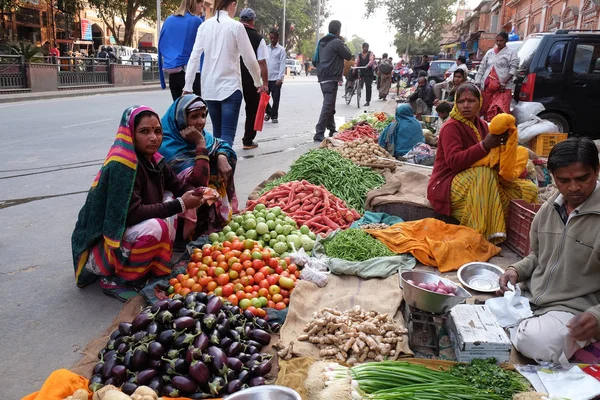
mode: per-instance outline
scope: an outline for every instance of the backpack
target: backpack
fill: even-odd
[[[387,63],[381,63],[379,66],[379,71],[383,74],[390,74],[393,70],[393,68],[391,64]]]

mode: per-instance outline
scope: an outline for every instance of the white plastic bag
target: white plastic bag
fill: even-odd
[[[515,117],[517,126],[518,125],[534,118],[541,112],[545,110],[545,107],[541,103],[537,102],[519,102],[513,107],[511,107],[513,116]]]
[[[533,316],[530,305],[529,300],[521,295],[521,291],[519,286],[514,287],[510,282],[508,286],[511,290],[504,293],[503,297],[489,299],[484,303],[487,307],[494,315],[500,326],[505,327],[514,326],[524,319],[529,318]]]
[[[531,125],[528,123],[522,124],[517,126],[518,131],[519,143],[526,144],[538,135],[546,133],[554,133],[558,132],[558,127],[553,123],[547,120],[544,120],[538,117],[534,117],[531,121],[535,121],[537,122]]]
[[[312,268],[311,269],[310,262],[306,267],[301,270],[300,279],[311,282],[315,284],[321,288],[326,286],[328,282],[328,277],[329,273]]]
[[[311,258],[310,257],[303,248],[301,248],[297,251],[295,251],[290,254],[290,258],[292,262],[293,263],[301,267],[303,267],[309,262]],[[292,246],[295,250],[295,248],[292,243]]]

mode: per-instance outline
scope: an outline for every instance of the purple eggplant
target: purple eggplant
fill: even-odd
[[[147,369],[142,371],[137,374],[137,380],[138,384],[143,385],[148,385],[152,379],[158,376],[158,371],[154,369]]]
[[[241,353],[236,357],[241,360],[244,364],[245,363],[249,361],[250,361],[251,355],[250,355],[246,353]]]
[[[281,327],[282,326],[278,323],[274,322],[269,324],[270,326],[270,331],[273,333],[278,332]]]
[[[254,321],[255,317],[255,315],[251,312],[247,310],[246,309],[243,313],[244,317],[249,321]]]
[[[148,363],[148,368],[153,369],[161,369],[161,368],[163,365],[163,361],[160,359],[150,359]]]
[[[259,352],[259,349],[254,346],[248,346],[248,347],[245,351],[251,355]]]
[[[131,365],[131,369],[134,371],[139,371],[144,369],[148,361],[148,353],[146,349],[138,348],[133,352],[133,355]]]
[[[223,378],[224,378],[226,382],[228,382],[232,380],[237,379],[237,375],[233,370],[229,369],[226,374]]]
[[[242,386],[242,382],[238,379],[235,379],[231,381],[226,385],[225,392],[228,394],[232,394],[241,390]]]
[[[122,383],[118,381],[118,379],[111,377],[105,381],[105,385],[107,386],[110,385],[120,387]]]
[[[212,366],[216,372],[220,375],[225,375],[228,369],[227,364],[227,357],[225,353],[219,348],[215,346],[210,346],[207,351],[211,358],[211,362]]]
[[[205,314],[206,312],[206,305],[203,303],[197,303],[194,309],[195,312],[199,314]]]
[[[263,376],[267,375],[271,370],[272,368],[272,363],[269,361],[264,361],[259,365],[260,371],[260,375]]]
[[[260,365],[258,362],[254,362],[256,363],[252,365],[249,370],[251,375],[252,376],[262,376],[261,374],[261,370]]]
[[[179,390],[175,388],[170,384],[163,387],[163,395],[166,396],[176,398],[180,396],[180,394]]]
[[[256,361],[260,363],[262,360],[262,355],[259,353],[255,353],[250,356],[250,361]]]
[[[129,349],[129,345],[125,343],[121,343],[118,347],[117,349],[117,353],[122,356],[124,356],[127,352]]]
[[[215,397],[211,395],[203,392],[197,392],[193,394],[186,396],[193,400],[200,399],[206,399]]]
[[[159,334],[156,340],[165,346],[169,346],[174,340],[176,336],[176,332],[174,330],[170,329],[164,331]]]
[[[244,328],[243,326],[245,338],[249,338],[250,332],[251,334],[252,329],[249,325],[245,325]]]
[[[174,300],[169,303],[168,309],[171,313],[175,313],[179,311],[180,309],[184,307],[184,305],[182,301],[178,300]]]
[[[150,323],[146,330],[149,335],[156,335],[158,334],[160,330],[158,322],[154,321]]]
[[[221,336],[217,330],[215,329],[210,336],[210,344],[217,346],[221,343]]]
[[[255,377],[249,380],[249,386],[253,387],[258,386],[265,385],[265,379],[262,377]]]
[[[140,331],[145,330],[148,326],[153,320],[154,318],[154,314],[141,312],[132,322],[132,328],[131,326],[132,332],[136,332]]]
[[[223,304],[222,300],[217,296],[215,296],[209,300],[207,304],[207,313],[212,314],[216,314],[220,311]]]
[[[188,366],[184,359],[178,358],[179,359],[172,360],[166,359],[162,359],[167,363],[165,364],[166,370],[165,372],[169,375],[181,374],[185,372],[188,367]]]
[[[228,357],[227,359],[227,363],[228,367],[234,371],[234,372],[239,373],[242,369],[244,365],[243,364],[238,358],[232,357]]]
[[[198,334],[185,334],[176,338],[172,344],[172,348],[178,349],[182,349],[186,348],[193,343],[195,339],[200,335]]]
[[[195,316],[195,312],[192,310],[186,308],[182,308],[177,314],[177,318],[186,317],[193,317]]]
[[[268,322],[261,318],[256,318],[254,322],[255,325],[259,328],[264,330],[268,330],[269,328]]]
[[[173,376],[171,383],[174,388],[178,389],[181,393],[186,394],[190,394],[195,392],[198,386],[196,382],[188,377],[180,376]]]
[[[135,343],[139,343],[143,341],[148,335],[146,331],[137,331],[133,336],[133,342]]]
[[[211,374],[206,364],[201,361],[193,361],[189,367],[189,376],[199,384],[204,385],[207,383],[210,378]]]
[[[109,340],[115,340],[122,335],[120,331],[118,329],[114,331],[113,331],[110,336]]]
[[[158,313],[155,318],[157,321],[165,325],[170,324],[173,319],[173,313],[167,310],[163,310]]]
[[[153,341],[155,342],[151,342],[148,346],[148,355],[150,359],[159,359],[165,355],[166,350],[164,346],[159,342],[157,341]]]
[[[262,350],[263,345],[254,340],[250,339],[251,340],[247,340],[245,344],[248,346],[253,346],[259,349],[259,351]]]
[[[98,374],[94,375],[93,375],[89,381],[89,386],[88,386],[91,391],[94,392],[101,388],[104,384],[104,379],[102,375]]]
[[[131,323],[123,322],[119,324],[118,329],[121,333],[122,336],[126,336],[130,334],[131,332],[132,325]]]
[[[168,351],[166,357],[171,360],[174,360],[180,357],[181,353],[181,351],[176,349],[172,349]]]
[[[241,343],[232,341],[232,342],[226,351],[226,354],[231,357],[235,357],[239,355],[241,353],[242,349],[243,348]]]
[[[123,357],[123,361],[122,363],[129,369],[130,369],[132,364],[133,352],[130,350],[128,350]]]
[[[195,319],[191,317],[181,317],[177,319],[173,322],[173,326],[175,330],[179,331],[186,330],[190,330],[194,328],[195,326]]]
[[[213,376],[210,380],[208,386],[212,395],[218,395],[222,390],[225,386],[225,380],[222,378],[218,376]]]
[[[207,334],[203,333],[202,333],[195,339],[194,343],[194,347],[195,347],[203,351],[208,347],[209,343],[209,338]]]
[[[214,314],[208,313],[209,314],[205,314],[202,318],[202,323],[204,326],[206,330],[212,330],[213,328],[216,324],[216,317]]]
[[[238,374],[238,378],[242,383],[246,383],[248,382],[250,378],[250,374],[248,370],[243,370]]]
[[[193,309],[195,307],[196,303],[195,294],[189,293],[185,298],[183,302],[184,302],[184,306],[187,308]]]
[[[239,342],[241,339],[240,333],[234,329],[232,329],[228,332],[228,336],[236,342]]]
[[[107,379],[111,377],[111,372],[113,367],[117,365],[117,362],[116,357],[111,357],[107,360],[106,360],[103,366],[102,375],[105,379]]]
[[[157,302],[151,307],[150,311],[153,313],[157,313],[157,312],[166,310],[168,308],[169,300],[170,299],[164,299]]]
[[[102,374],[104,363],[104,361],[99,361],[94,367],[92,373],[94,375],[98,374]]]
[[[195,297],[197,301],[205,304],[207,303],[207,294],[203,292],[200,292],[195,294]]]
[[[164,384],[163,379],[160,377],[154,377],[147,386],[151,389],[153,390],[159,395],[163,392],[163,388]]]
[[[129,395],[131,395],[137,390],[138,386],[137,384],[130,382],[125,382],[121,387],[121,391],[126,394]]]
[[[229,349],[229,348],[233,342],[233,340],[228,337],[225,337],[221,339],[220,343],[216,344],[220,347],[225,351]]]
[[[126,379],[127,375],[127,368],[123,365],[116,365],[112,368],[111,372],[111,376],[122,382]]]

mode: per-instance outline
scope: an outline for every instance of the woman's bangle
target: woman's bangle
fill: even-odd
[[[182,211],[180,212],[185,213],[186,211],[186,207],[184,202],[182,198],[180,197],[177,198],[177,199],[179,202],[181,206]]]

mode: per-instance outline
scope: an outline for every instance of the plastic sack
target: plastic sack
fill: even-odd
[[[545,110],[545,108],[542,103],[536,102],[518,102],[511,111],[516,120],[517,125],[531,120],[535,118],[541,112]]]
[[[553,123],[547,120],[544,120],[535,116],[533,120],[524,124],[518,125],[518,129],[519,143],[526,144],[538,135],[546,133],[555,133],[559,130],[557,126]],[[533,121],[536,123],[529,123]]]
[[[321,288],[327,285],[328,281],[328,272],[319,271],[319,270],[311,268],[309,263],[302,271],[301,270],[300,279],[311,282],[315,284]]]
[[[301,249],[290,254],[290,258],[292,263],[296,264],[298,266],[303,267],[309,262],[311,258],[310,257],[303,248],[299,248]],[[292,247],[294,247],[293,245],[292,243]]]
[[[262,131],[264,123],[264,118],[266,111],[267,106],[270,100],[270,95],[264,92],[262,92],[260,96],[259,104],[254,124],[254,130],[258,131]]]
[[[510,282],[508,286],[511,290],[504,293],[504,297],[493,298],[486,300],[485,304],[495,317],[500,326],[505,327],[513,326],[525,319],[534,316],[530,306],[529,300],[521,295],[521,290],[519,286],[514,287]]]

